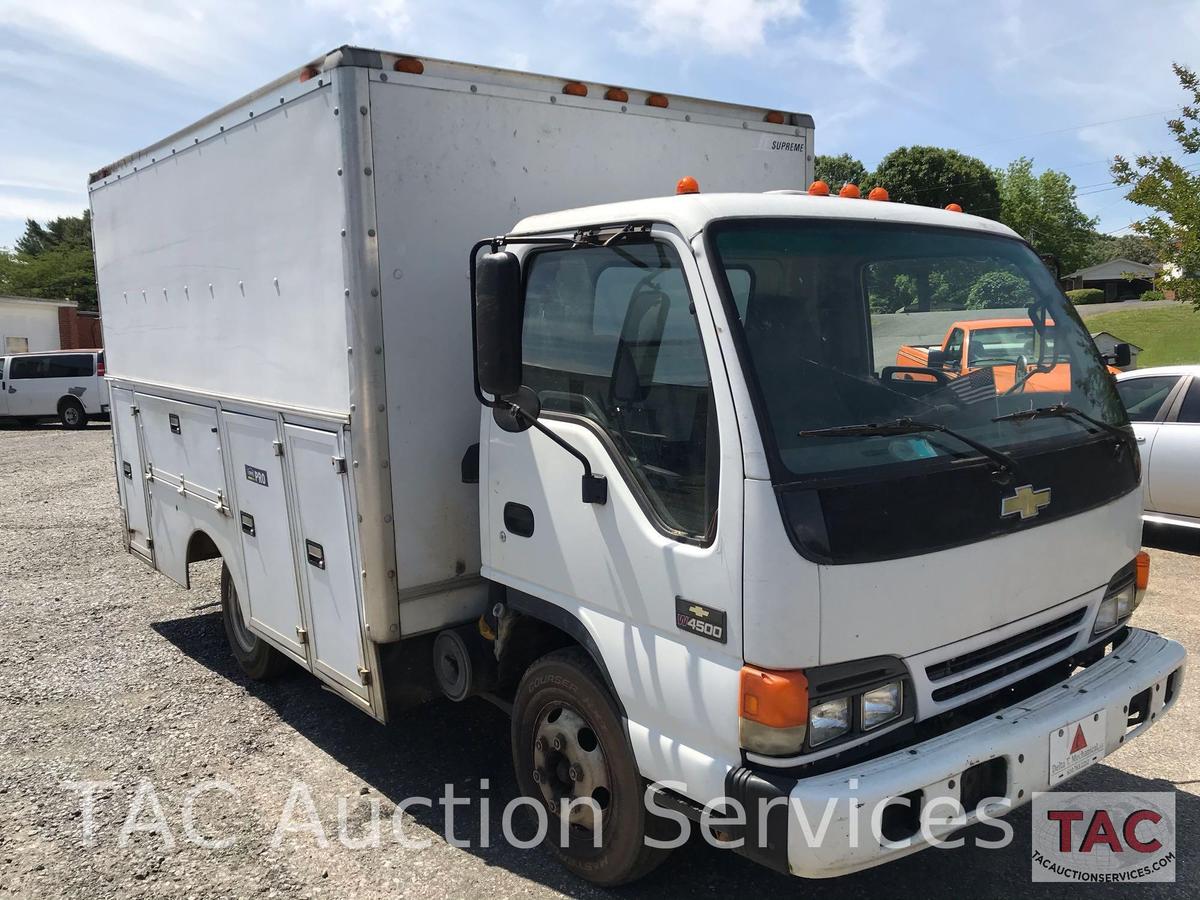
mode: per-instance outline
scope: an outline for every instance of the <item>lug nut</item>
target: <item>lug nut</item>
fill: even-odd
[[[560,736],[554,738],[552,746],[554,750],[558,751],[562,751],[564,748],[564,744],[562,739]]]
[[[538,752],[544,752],[546,748],[546,743],[544,737],[538,737],[535,742],[535,750]]]
[[[578,766],[573,765],[568,769],[568,774],[571,781],[576,782],[580,781],[582,778],[582,772]]]
[[[542,784],[545,778],[543,770],[539,769],[533,769],[532,775],[534,782],[538,784]]]

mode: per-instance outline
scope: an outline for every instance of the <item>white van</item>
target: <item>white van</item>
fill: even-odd
[[[107,418],[109,413],[109,393],[104,380],[105,366],[103,351],[90,349],[19,354],[0,358],[0,418],[13,418],[24,424],[31,424],[42,419],[57,417],[66,428],[84,428],[91,417]]]

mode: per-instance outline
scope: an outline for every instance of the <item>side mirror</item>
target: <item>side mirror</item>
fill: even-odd
[[[1118,368],[1123,368],[1129,366],[1132,361],[1132,356],[1131,345],[1127,343],[1119,343],[1114,345],[1113,352],[1109,358],[1110,364]]]
[[[927,363],[930,368],[942,368],[946,365],[947,357],[946,352],[942,348],[928,350],[927,357]]]
[[[477,263],[474,301],[476,370],[479,387],[485,392],[496,397],[508,397],[516,394],[521,386],[522,368],[521,334],[522,330],[521,279],[520,265],[516,255],[506,251],[487,253]]]

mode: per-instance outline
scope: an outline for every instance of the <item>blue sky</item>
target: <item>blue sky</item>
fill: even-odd
[[[11,245],[27,217],[43,219],[84,208],[86,173],[166,135],[326,50],[347,43],[812,113],[816,121],[815,146],[820,153],[851,152],[870,166],[896,146],[920,143],[954,147],[1000,167],[1021,154],[1033,157],[1036,167],[1063,169],[1075,180],[1084,212],[1100,217],[1100,230],[1118,231],[1140,215],[1109,182],[1107,162],[1113,155],[1173,149],[1163,122],[1185,99],[1170,70],[1172,60],[1200,67],[1200,4],[1190,0],[1055,2],[1048,0],[717,0],[540,0],[482,3],[459,0],[242,0],[129,0],[0,0],[0,246]]]

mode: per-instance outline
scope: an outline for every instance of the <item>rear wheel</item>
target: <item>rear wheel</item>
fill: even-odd
[[[71,398],[59,402],[59,418],[64,427],[72,429],[81,429],[87,425],[88,417],[81,403],[77,399]]]
[[[563,865],[573,873],[598,884],[612,886],[633,881],[649,873],[666,858],[668,851],[646,846],[646,833],[659,831],[656,820],[650,818],[643,801],[643,783],[621,725],[619,710],[590,657],[580,648],[572,647],[553,652],[536,661],[525,673],[515,696],[512,720],[512,747],[517,780],[522,793],[541,802],[549,813],[546,842]],[[569,809],[566,821],[567,841],[562,841],[564,809]],[[600,830],[600,847],[595,846],[595,831]]]
[[[282,654],[248,629],[245,624],[240,608],[237,592],[228,568],[223,564],[221,576],[221,600],[224,626],[228,642],[235,658],[243,672],[252,679],[263,681],[275,678],[286,670],[288,660]]]

